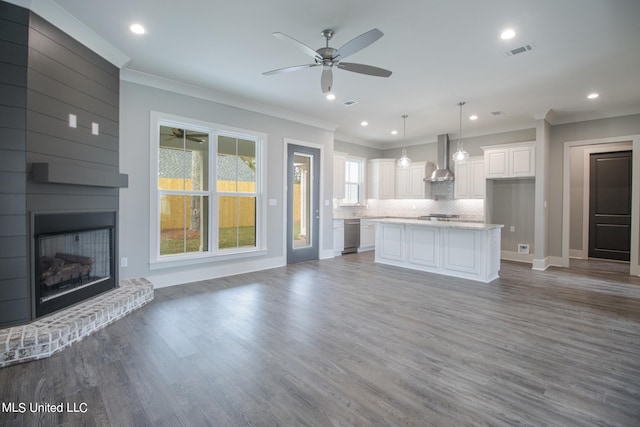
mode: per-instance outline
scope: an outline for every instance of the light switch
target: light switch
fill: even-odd
[[[95,122],[92,122],[92,134],[95,135],[99,135],[99,124]]]
[[[268,205],[271,206],[277,206],[277,199],[268,199]]]
[[[69,114],[68,119],[68,123],[69,127],[73,128],[77,128],[77,116],[74,114]]]

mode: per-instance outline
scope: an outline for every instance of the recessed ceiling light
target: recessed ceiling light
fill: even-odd
[[[397,135],[398,131],[396,130],[392,130],[391,133],[393,135]]]
[[[597,93],[592,93],[587,96],[588,99],[595,99],[599,97],[599,94]]]
[[[515,35],[515,31],[512,29],[506,29],[501,33],[500,38],[503,40],[507,40],[512,39]]]
[[[365,127],[368,126],[368,122],[366,121],[362,121],[361,124],[361,126]]]
[[[331,101],[336,99],[336,96],[334,94],[330,93],[326,95],[326,99]]]
[[[478,116],[476,115],[472,115],[468,118],[471,120],[477,120],[478,118]]]
[[[141,24],[135,23],[130,26],[130,29],[133,33],[141,35],[146,33],[146,30]]]

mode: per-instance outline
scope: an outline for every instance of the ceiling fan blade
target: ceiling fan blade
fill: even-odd
[[[315,50],[303,43],[283,33],[275,32],[271,34],[280,40],[284,41],[297,48],[307,55],[313,58],[318,60],[322,60],[322,56],[315,51]]]
[[[376,41],[384,35],[379,29],[375,28],[365,33],[364,33],[348,42],[337,50],[336,57],[343,59],[363,49]]]
[[[323,93],[327,93],[331,91],[333,80],[332,68],[329,66],[324,66],[323,69],[321,79],[321,83],[322,91]]]
[[[357,73],[375,76],[382,77],[389,77],[392,73],[391,71],[381,68],[368,65],[353,63],[341,63],[337,64],[338,68]]]
[[[295,71],[306,68],[314,67],[319,65],[321,64],[307,64],[303,65],[300,65],[287,67],[273,70],[261,73],[264,75],[270,75],[283,73]]]

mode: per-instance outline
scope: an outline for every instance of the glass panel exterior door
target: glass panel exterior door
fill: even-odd
[[[318,259],[319,249],[319,170],[320,150],[297,145],[288,144],[288,186],[287,245],[288,251],[287,258],[289,263]]]

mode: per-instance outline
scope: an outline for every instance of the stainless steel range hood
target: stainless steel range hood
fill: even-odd
[[[437,136],[437,167],[430,177],[425,178],[424,181],[429,182],[433,182],[454,181],[454,174],[449,169],[449,161],[450,157],[449,150],[449,139],[447,134]]]

